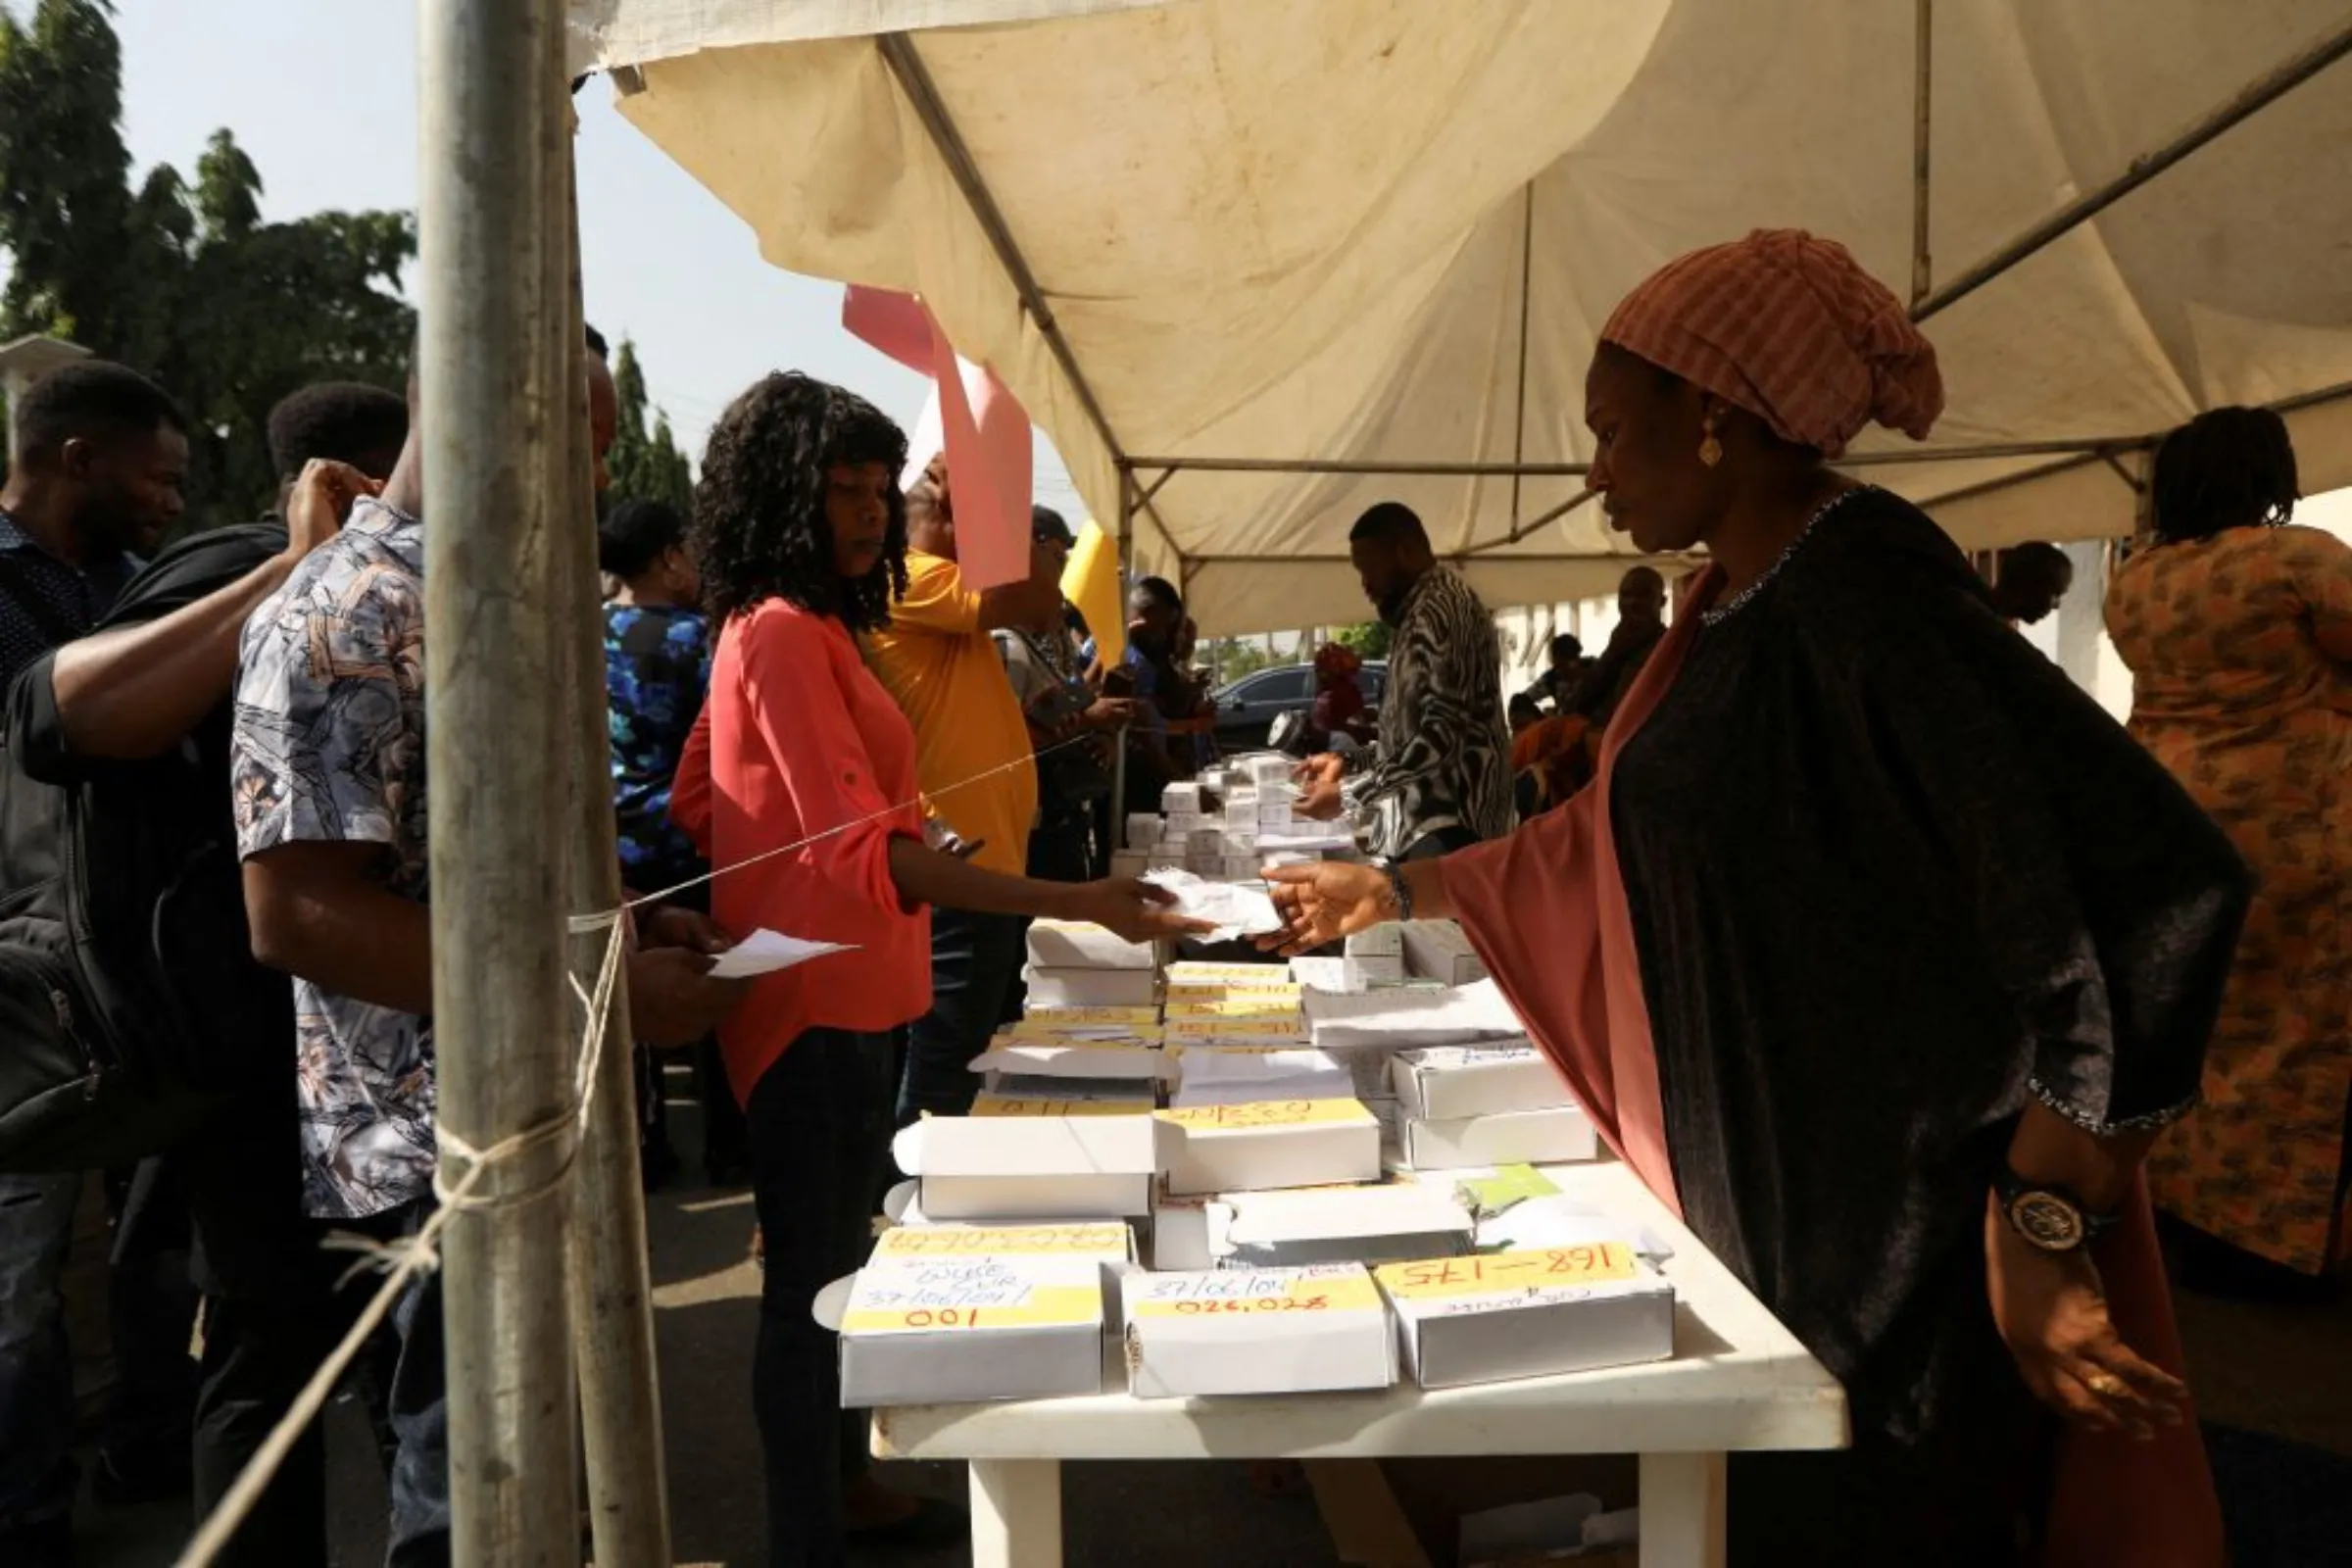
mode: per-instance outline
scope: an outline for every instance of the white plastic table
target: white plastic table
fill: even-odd
[[[1848,1435],[1844,1393],[1823,1367],[1622,1165],[1607,1162],[1546,1169],[1562,1191],[1607,1213],[1647,1225],[1675,1250],[1663,1270],[1678,1289],[1676,1356],[1665,1362],[1432,1392],[1404,1384],[1384,1393],[1146,1400],[1119,1394],[1025,1402],[894,1407],[874,1412],[873,1450],[879,1459],[968,1461],[974,1568],[1058,1568],[1063,1559],[1059,1465],[1063,1459],[1105,1460],[1371,1458],[1450,1455],[1639,1454],[1642,1568],[1720,1568],[1725,1562],[1725,1455],[1730,1450],[1828,1449],[1844,1446]]]

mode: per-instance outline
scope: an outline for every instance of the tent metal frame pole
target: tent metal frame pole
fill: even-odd
[[[433,0],[419,8],[421,412],[425,499],[426,736],[438,1121],[476,1151],[566,1114],[573,1102],[573,1033],[565,1027],[560,824],[565,796],[552,541],[566,520],[546,481],[567,402],[561,385],[558,336],[566,316],[552,297],[545,127],[550,94],[564,94],[559,0]],[[486,1168],[441,1241],[452,1556],[464,1568],[494,1568],[576,1556],[576,1418],[565,1274],[574,1146],[567,1130]]]
[[[877,36],[879,51],[962,194],[1026,312],[1038,329],[1114,466],[1124,471],[1130,465],[1125,452],[1037,279],[937,89],[910,35],[891,31]],[[1172,533],[1147,499],[1141,507],[1172,553],[1182,554]],[[1131,559],[1123,547],[1120,564],[1125,566]]]
[[[1915,321],[1924,321],[1982,288],[2352,52],[2352,23],[2320,39],[2261,76],[2169,141],[2133,159],[2122,174],[2053,213],[2006,245],[1914,304],[1910,313]]]
[[[1127,612],[1126,599],[1133,570],[1131,564],[1133,520],[1137,495],[1137,482],[1134,473],[1122,466],[1117,472],[1118,495],[1117,543],[1119,567],[1122,574],[1120,615]],[[1127,737],[1123,726],[1114,743],[1111,840],[1115,849],[1128,849],[1126,801],[1127,797],[1128,752]]]
[[[1485,462],[1340,460],[1334,459],[1180,458],[1141,457],[1125,460],[1131,472],[1160,472],[1160,483],[1175,472],[1254,472],[1303,474],[1376,475],[1446,477],[1492,477],[1528,476],[1580,477],[1590,470],[1587,464]]]
[[[1931,221],[1932,177],[1933,0],[1915,0],[1915,35],[1914,172],[1911,302],[1915,308],[1930,295],[1932,284]]]
[[[1514,411],[1513,471],[1511,475],[1510,536],[1515,541],[1520,535],[1526,432],[1526,412],[1531,330],[1534,181],[1530,180],[1523,190],[1523,211],[1517,371]]]
[[[639,1123],[625,970],[609,998],[604,1037],[576,1176],[568,1281],[594,1561],[610,1568],[669,1568],[671,1558],[645,1204],[638,1146]],[[572,106],[564,98],[554,104],[550,220],[564,313],[562,356],[568,406],[555,485],[564,525],[552,542],[564,661],[569,792],[564,867],[569,911],[615,909],[624,899],[617,854],[596,536],[592,452],[586,378],[579,372],[585,349]],[[568,938],[568,964],[575,977],[598,975],[612,932],[594,929]],[[563,1017],[585,1016],[566,1005]]]

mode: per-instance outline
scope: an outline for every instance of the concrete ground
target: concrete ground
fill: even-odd
[[[650,1211],[670,1511],[677,1562],[752,1566],[761,1561],[762,1526],[758,1441],[750,1409],[749,1381],[759,1277],[747,1251],[754,1218],[747,1191],[703,1189],[691,1173],[653,1197]],[[1312,1502],[1303,1495],[1265,1495],[1240,1464],[1098,1463],[1065,1467],[1066,1558],[1078,1568],[1321,1568],[1336,1561]],[[2213,1300],[2183,1294],[2180,1306],[2206,1417],[2352,1457],[2352,1299],[2324,1307],[2274,1307]],[[360,1416],[346,1404],[329,1412],[336,1568],[366,1568],[381,1561],[382,1482]],[[184,1507],[155,1505],[132,1510],[85,1510],[81,1559],[88,1568],[167,1568],[187,1532]],[[924,1552],[868,1550],[855,1560],[881,1568],[956,1568],[970,1559],[962,1546]],[[891,1471],[911,1490],[961,1502],[960,1468],[925,1466]],[[679,1103],[673,1112],[689,1173],[699,1172],[693,1107]],[[2341,1558],[2276,1557],[2281,1568],[2324,1568],[2352,1559],[2350,1544]],[[2340,1496],[2296,1498],[2284,1506],[2344,1506]]]

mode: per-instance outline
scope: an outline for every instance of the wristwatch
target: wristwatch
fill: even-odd
[[[2077,1250],[2105,1234],[2119,1222],[2119,1213],[2091,1211],[2073,1192],[2061,1185],[2034,1182],[2023,1177],[2004,1163],[1994,1181],[1994,1195],[2009,1225],[2030,1245],[2044,1251],[2059,1253]]]

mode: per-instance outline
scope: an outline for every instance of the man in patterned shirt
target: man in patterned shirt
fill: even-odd
[[[244,627],[231,752],[232,794],[255,956],[293,976],[305,1206],[310,1214],[381,1236],[413,1230],[430,1211],[437,1150],[427,872],[421,440],[411,388],[411,437],[380,496],[358,499],[341,533],[307,557]],[[424,1275],[397,1309],[403,1348],[389,1402],[401,1448],[393,1469],[389,1561],[405,1564],[447,1560],[448,1486],[439,1275]],[[714,1028],[741,994],[741,986],[708,979],[705,954],[677,945],[632,953],[628,969],[634,1039],[682,1046]]]
[[[1350,530],[1350,555],[1368,598],[1395,631],[1376,745],[1346,758],[1323,754],[1300,764],[1300,813],[1316,818],[1352,817],[1359,846],[1368,854],[1397,861],[1433,857],[1510,832],[1516,820],[1508,764],[1510,745],[1500,688],[1500,652],[1491,613],[1462,579],[1436,562],[1425,528],[1412,511],[1392,501],[1370,508]]]

